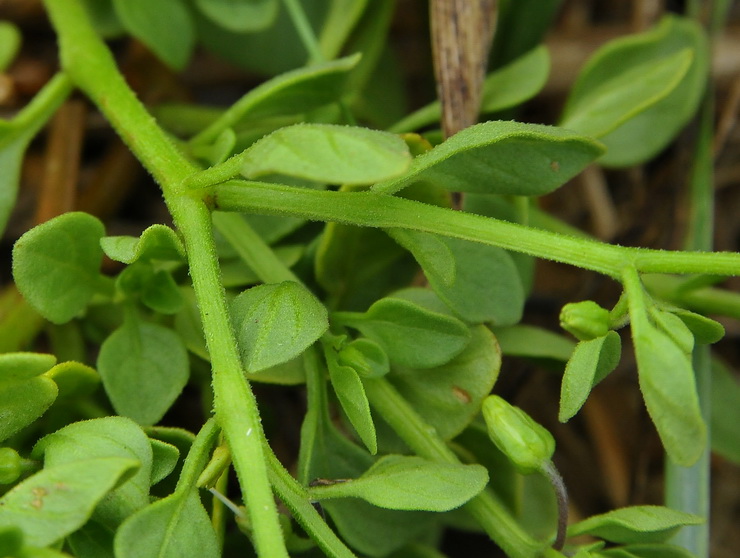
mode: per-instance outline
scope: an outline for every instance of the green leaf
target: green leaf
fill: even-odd
[[[704,520],[698,516],[660,506],[635,506],[619,509],[600,515],[596,515],[572,525],[568,529],[568,537],[587,534],[602,538],[608,541],[618,543],[641,543],[662,542],[668,539],[682,526],[702,524]]]
[[[483,490],[488,480],[488,475],[485,468],[477,464],[467,465],[433,462],[414,456],[387,455],[381,458],[359,478],[312,488],[310,493],[315,499],[353,497],[360,498],[380,507],[399,510],[421,510],[441,512],[459,507]]]
[[[170,228],[164,225],[156,224],[145,229],[139,237],[127,236],[115,236],[103,237],[100,241],[100,245],[107,256],[113,260],[127,264],[131,264],[140,260],[150,261],[154,260],[182,262],[186,259],[185,249],[177,234]]]
[[[377,184],[372,188],[375,192],[392,194],[418,181],[428,181],[452,191],[464,192],[508,194],[533,196],[551,192],[580,172],[603,152],[601,145],[593,140],[559,128],[514,122],[495,121],[480,124],[464,129],[430,151],[415,158],[409,170],[398,178],[393,178]]]
[[[97,458],[77,461],[45,469],[23,481],[0,498],[0,506],[4,510],[0,517],[0,527],[17,526],[23,530],[26,544],[36,546],[47,546],[75,531],[89,519],[95,507],[112,488],[138,468],[137,460],[118,458]]]
[[[8,68],[15,58],[20,48],[22,39],[20,31],[14,23],[7,21],[0,21],[0,72],[4,72]]]
[[[390,366],[388,356],[379,344],[369,339],[360,338],[352,341],[344,345],[340,350],[337,356],[339,364],[353,368],[361,377],[368,378],[375,378],[382,377],[390,371]]]
[[[23,545],[23,533],[17,526],[6,526],[1,528],[0,529],[0,556],[14,557]]]
[[[633,318],[633,339],[637,361],[640,387],[649,413],[657,428],[664,446],[669,456],[679,465],[689,466],[699,458],[707,441],[706,427],[701,416],[692,365],[688,356],[670,337],[648,324],[635,327]]]
[[[565,362],[569,360],[576,346],[574,342],[564,336],[539,327],[521,324],[511,326],[491,328],[497,339],[504,355],[540,359],[547,359]]]
[[[430,368],[448,362],[462,351],[470,340],[471,335],[467,326],[455,318],[425,309],[409,301],[393,298],[384,298],[377,301],[364,313],[339,312],[332,314],[332,320],[359,330],[364,335],[379,344],[386,353],[391,362],[404,366],[416,368]]]
[[[566,366],[561,388],[559,422],[566,422],[575,415],[582,406],[592,389],[607,375],[616,368],[621,356],[621,338],[616,332],[610,331],[607,335],[578,343]]]
[[[657,85],[658,90],[666,84],[655,83],[652,78],[654,73],[666,73],[671,65],[677,66],[675,74],[680,74],[681,59],[688,48],[693,54],[688,70],[678,84],[666,95],[653,95],[653,104],[647,108],[642,102],[638,106],[644,110],[636,114],[632,113],[634,107],[625,106],[631,117],[611,132],[599,138],[607,146],[607,153],[598,161],[605,166],[631,166],[651,159],[670,142],[695,112],[703,92],[708,68],[708,50],[706,37],[699,23],[691,19],[668,15],[653,29],[641,34],[615,40],[603,47],[589,61],[576,82],[566,107],[564,125],[568,124],[572,106],[609,86],[611,80],[620,80],[619,75],[626,72],[633,76],[633,88],[642,91],[645,84]],[[632,68],[648,69],[646,65],[654,65],[651,73],[634,75]]]
[[[63,323],[72,319],[84,309],[95,292],[100,276],[99,270],[103,254],[98,242],[104,233],[104,227],[98,219],[86,213],[74,212],[61,215],[26,232],[16,243],[13,249],[13,273],[18,289],[34,308],[53,323]]]
[[[117,458],[137,461],[141,465],[132,477],[109,494],[96,508],[94,519],[110,529],[114,529],[127,517],[136,511],[148,505],[153,457],[152,450],[149,440],[140,427],[129,419],[122,417],[106,417],[73,423],[41,439],[33,448],[33,456],[38,458],[43,454],[45,467],[55,467],[76,462],[81,462],[94,458]]]
[[[100,382],[100,378],[97,372],[92,368],[79,362],[73,361],[67,361],[56,365],[44,374],[56,383],[59,389],[59,398],[69,400],[69,399],[86,397],[92,395],[97,388]]]
[[[25,380],[0,382],[0,441],[5,440],[39,418],[51,405],[57,397],[58,389],[55,383],[50,379],[44,376],[38,376]]]
[[[497,378],[501,363],[500,350],[492,333],[484,325],[471,328],[472,338],[464,350],[449,362],[437,367],[420,370],[396,366],[387,377],[399,392],[419,414],[425,422],[434,428],[439,436],[448,440],[460,433],[473,419],[479,412],[482,401],[490,392]]]
[[[299,355],[328,329],[328,320],[326,308],[311,292],[298,283],[287,281],[280,283],[254,287],[238,295],[231,304],[231,313],[244,366],[249,373],[257,372],[288,361]]]
[[[425,272],[437,278],[443,286],[450,287],[455,283],[456,273],[456,262],[452,252],[447,242],[447,238],[432,234],[406,229],[387,229],[386,231],[394,240],[411,253]]]
[[[269,27],[274,21],[277,15],[279,7],[279,0],[195,0],[195,5],[199,11],[219,26],[234,32],[244,32],[257,31]]]
[[[593,90],[585,91],[574,86],[572,99],[566,107],[566,111],[561,126],[598,138],[603,137],[624,123],[662,100],[672,92],[686,75],[692,62],[693,54],[690,49],[685,49],[666,57],[647,61],[639,65],[620,68],[621,72],[598,84]]]
[[[200,500],[197,489],[177,492],[150,505],[128,518],[117,531],[114,542],[115,554],[116,558],[216,558],[220,555],[219,544],[207,513]]]
[[[480,113],[487,114],[500,111],[520,104],[532,97],[541,90],[547,79],[550,68],[550,58],[547,49],[544,45],[540,45],[507,65],[487,75],[484,81]],[[431,124],[438,123],[441,115],[441,106],[438,100],[416,111],[391,127],[391,131],[400,133],[418,129]]]
[[[639,544],[607,549],[599,551],[597,555],[599,558],[603,557],[608,558],[695,558],[694,554],[684,548],[673,545],[665,544]]]
[[[711,426],[710,430],[712,450],[736,464],[740,464],[740,430],[737,426],[740,422],[740,383],[734,373],[720,361],[715,359],[712,363],[711,402]]]
[[[51,369],[56,363],[56,358],[53,354],[48,354],[25,352],[10,353],[0,354],[0,382],[7,382],[25,380],[41,375]]]
[[[113,0],[115,11],[122,24],[128,32],[148,46],[159,59],[174,69],[182,71],[187,63],[195,44],[195,34],[191,15],[185,3],[181,0]]]
[[[372,455],[377,453],[377,438],[369,403],[361,380],[356,370],[349,366],[341,365],[337,360],[337,356],[333,347],[326,346],[325,351],[330,380],[341,406],[358,435]]]
[[[494,325],[509,325],[517,322],[521,319],[524,303],[524,291],[517,267],[509,253],[500,248],[459,239],[437,236],[436,240],[445,246],[446,250],[432,254],[422,244],[408,240],[424,237],[425,233],[414,233],[413,236],[406,235],[406,244],[422,267],[431,287],[439,297],[459,317],[466,322],[475,324],[482,323],[490,323]],[[445,264],[442,260],[448,253],[453,258]]]
[[[75,558],[115,558],[113,552],[113,541],[114,531],[102,526],[93,520],[90,520],[81,528],[68,536],[66,540]]]
[[[689,329],[694,337],[695,342],[699,344],[711,344],[715,343],[723,338],[725,334],[725,329],[719,322],[688,310],[676,308],[669,311],[679,317]]]
[[[175,445],[152,438],[149,440],[152,450],[152,468],[150,484],[155,485],[168,476],[174,471],[179,459],[180,451]]]
[[[364,128],[323,124],[300,124],[279,129],[257,142],[242,155],[242,174],[247,178],[257,178],[264,175],[279,174],[323,183],[342,184],[369,184],[400,175],[408,169],[411,159],[406,143],[397,135]]]
[[[143,286],[143,290],[141,294],[141,301],[148,307],[157,312],[164,314],[175,314],[181,310],[185,303],[177,284],[169,271],[163,270],[158,270],[149,276]]]
[[[189,378],[189,364],[186,350],[178,335],[171,330],[160,325],[131,320],[115,331],[103,342],[97,362],[97,367],[108,395],[117,413],[130,418],[143,425],[150,425],[158,422],[180,394]]]
[[[658,307],[650,307],[650,315],[654,322],[657,328],[667,335],[683,352],[690,354],[694,347],[694,338],[692,332],[680,318],[674,314],[657,308]]]

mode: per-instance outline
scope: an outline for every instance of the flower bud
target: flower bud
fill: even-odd
[[[562,309],[560,315],[560,326],[564,329],[572,334],[581,341],[587,341],[606,335],[610,329],[609,324],[609,311],[603,308],[593,301],[584,301],[580,302],[566,304]]]
[[[12,448],[5,447],[0,449],[0,485],[5,484],[10,484],[16,481],[22,474],[22,460],[18,453]]]
[[[496,446],[513,464],[520,473],[527,474],[542,470],[551,460],[555,447],[554,439],[548,430],[536,422],[520,408],[511,405],[502,398],[492,394],[483,401],[482,411],[487,427],[489,436]]]

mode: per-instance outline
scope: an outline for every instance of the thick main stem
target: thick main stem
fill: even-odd
[[[243,373],[221,282],[211,227],[210,212],[202,200],[189,196],[182,186],[186,178],[197,171],[196,167],[182,156],[138,100],[120,75],[110,52],[94,31],[79,0],[46,0],[45,5],[59,36],[62,63],[69,76],[99,107],[134,153],[159,183],[174,220],[185,241],[194,288],[198,301],[212,365],[215,408],[217,419],[229,443],[254,530],[254,540],[259,556],[266,558],[288,558],[267,473],[266,459],[263,450],[264,435],[255,398]]]

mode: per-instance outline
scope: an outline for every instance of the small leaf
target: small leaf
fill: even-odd
[[[104,233],[103,224],[96,218],[86,213],[74,212],[61,215],[26,232],[16,243],[13,249],[13,274],[19,290],[32,306],[53,323],[63,323],[72,319],[84,309],[95,291],[100,277],[99,270],[103,254],[98,242]]]
[[[427,310],[411,302],[393,298],[383,298],[372,305],[364,314],[343,312],[333,314],[332,319],[356,329],[381,346],[391,361],[400,365],[416,368],[428,368],[441,365],[449,361],[463,350],[470,340],[470,332],[467,326],[455,318]]]
[[[152,468],[150,484],[155,485],[168,476],[174,471],[179,459],[180,451],[177,447],[169,443],[156,439],[150,438],[150,442],[152,450]]]
[[[368,400],[361,380],[357,372],[352,367],[339,364],[333,347],[326,347],[325,351],[331,384],[344,411],[361,440],[372,454],[377,454],[377,441],[375,427],[372,417]]]
[[[607,335],[578,343],[571,357],[568,361],[562,381],[559,417],[560,422],[566,422],[575,415],[582,406],[594,386],[615,369],[620,360],[621,348],[621,338],[616,332],[610,331]]]
[[[75,531],[88,520],[99,501],[124,478],[139,468],[137,460],[118,458],[99,458],[78,461],[44,469],[15,486],[0,499],[3,512],[0,516],[0,528],[11,525],[20,527],[24,532],[26,544],[34,546],[47,546]]]
[[[189,364],[186,350],[180,338],[171,330],[160,325],[136,321],[124,324],[110,335],[103,343],[98,357],[97,366],[107,394],[117,413],[130,418],[143,425],[151,425],[159,421],[179,395],[189,379]]]
[[[149,491],[153,457],[151,446],[148,439],[140,427],[129,419],[122,417],[104,417],[101,418],[73,423],[41,439],[34,447],[32,455],[39,459],[43,453],[45,467],[54,467],[95,458],[116,458],[136,460],[140,465],[135,474],[123,484],[111,492],[96,508],[95,519],[108,528],[113,530],[128,516],[149,503]]]
[[[16,353],[10,353],[0,354],[0,382],[5,382],[25,380],[41,375],[51,369],[56,363],[56,358],[53,354],[48,354],[25,352],[18,352]]]
[[[97,388],[100,382],[100,377],[94,369],[82,363],[73,361],[67,361],[56,365],[44,374],[57,384],[59,390],[58,398],[63,399],[79,398],[91,395]]]
[[[593,140],[559,128],[514,122],[494,121],[480,124],[464,129],[430,151],[415,158],[408,172],[375,185],[372,189],[378,193],[392,194],[418,181],[427,181],[441,186],[450,191],[523,195],[529,196],[540,195],[553,191],[578,173],[603,152],[601,145]]]
[[[593,516],[568,527],[568,537],[587,534],[599,537],[614,543],[639,543],[662,542],[668,539],[682,526],[702,524],[704,520],[698,516],[660,506],[635,506],[618,509],[601,515]]]
[[[502,353],[506,355],[538,359],[550,359],[565,362],[569,360],[576,346],[572,340],[564,336],[539,327],[521,324],[511,326],[491,328],[499,343]]]
[[[121,22],[128,32],[149,47],[159,59],[174,69],[182,70],[188,62],[195,43],[195,33],[191,15],[185,3],[181,0],[112,0],[117,15]]]
[[[696,558],[694,554],[684,548],[673,545],[665,544],[637,544],[601,550],[597,553],[598,558],[692,558]]]
[[[117,531],[114,542],[115,554],[116,558],[216,558],[220,555],[219,544],[207,513],[200,500],[197,489],[181,492],[177,492],[150,505],[128,518]]]
[[[649,413],[657,428],[667,453],[679,465],[688,466],[694,463],[700,456],[707,441],[706,427],[701,416],[692,365],[688,355],[665,334],[648,324],[642,324],[637,328],[633,317],[633,339],[637,361],[640,387]]]
[[[113,260],[127,264],[131,264],[139,260],[175,261],[180,262],[185,260],[186,256],[184,246],[175,232],[165,225],[155,224],[144,230],[140,237],[126,236],[113,236],[103,237],[100,241],[100,245],[107,256]]]
[[[421,510],[441,512],[459,507],[483,490],[488,480],[488,475],[485,468],[477,464],[467,465],[431,462],[419,457],[389,455],[381,458],[359,478],[312,488],[311,496],[318,499],[329,498],[353,497],[360,498],[380,507],[399,510]]]
[[[650,307],[650,314],[658,329],[662,330],[683,352],[690,354],[694,347],[694,338],[692,332],[678,316],[672,313],[654,307]]]
[[[242,155],[243,164],[242,173],[246,178],[257,178],[264,175],[277,174],[300,178],[322,183],[343,184],[369,184],[405,173],[412,159],[406,144],[398,135],[364,128],[323,124],[300,124],[279,129],[256,143]]]
[[[449,287],[455,282],[456,270],[456,263],[450,248],[443,238],[438,235],[420,232],[408,229],[387,229],[386,232],[398,243],[413,254],[420,266],[428,273],[440,279],[442,285]]]
[[[231,313],[238,340],[243,363],[249,373],[257,372],[288,361],[299,355],[322,335],[329,327],[326,308],[311,292],[298,283],[287,281],[280,283],[254,287],[238,295],[231,304]]]
[[[696,343],[701,344],[711,344],[715,343],[723,338],[725,334],[725,329],[719,322],[688,310],[675,308],[669,311],[679,317],[689,329],[693,335]]]
[[[274,21],[278,13],[279,5],[278,0],[195,0],[195,5],[204,15],[223,28],[236,32],[244,32],[257,31],[269,27]]]
[[[390,367],[389,360],[387,355],[380,345],[369,339],[360,338],[352,341],[342,347],[337,356],[340,365],[352,367],[361,377],[368,378],[375,378],[382,377],[390,371]]]
[[[421,370],[396,366],[387,377],[398,391],[430,426],[446,441],[461,433],[479,412],[482,401],[490,392],[498,376],[501,364],[500,351],[494,335],[483,325],[471,328],[472,337],[469,343],[461,353],[450,361],[440,366]]]
[[[15,58],[21,46],[21,34],[19,29],[14,23],[7,21],[0,21],[0,72],[5,72]]]
[[[38,376],[25,380],[4,382],[0,382],[0,441],[5,440],[39,418],[51,405],[57,397],[58,389],[55,383],[50,379],[44,376]]]
[[[164,314],[175,314],[181,310],[184,305],[184,300],[177,285],[170,272],[163,270],[158,270],[151,275],[144,284],[141,296],[141,301],[148,307],[157,312]]]

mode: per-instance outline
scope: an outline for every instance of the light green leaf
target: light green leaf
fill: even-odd
[[[651,159],[670,142],[695,112],[703,92],[708,68],[708,50],[706,37],[699,23],[693,20],[676,16],[667,16],[653,29],[641,34],[620,38],[609,43],[594,55],[583,70],[572,91],[565,110],[566,125],[572,111],[571,107],[575,107],[594,93],[604,90],[612,80],[620,80],[620,74],[627,72],[633,76],[632,85],[636,90],[643,90],[644,84],[657,85],[658,90],[665,84],[655,83],[653,74],[669,72],[671,64],[676,66],[676,75],[681,74],[681,58],[688,49],[691,53],[690,66],[681,79],[667,95],[653,95],[653,103],[649,106],[637,103],[644,110],[634,115],[633,107],[625,107],[631,117],[600,139],[607,147],[607,153],[600,159],[600,163],[607,166],[630,166]],[[641,65],[645,71],[652,64],[657,65],[648,73],[634,74]],[[672,79],[666,79],[667,84],[676,79],[675,74]]]
[[[238,295],[231,304],[231,313],[239,344],[243,364],[249,373],[257,372],[288,361],[299,355],[329,328],[326,308],[311,292],[298,283],[287,281],[280,283],[254,287]]]
[[[688,310],[676,308],[669,311],[679,317],[689,329],[693,335],[696,343],[703,344],[710,344],[715,343],[723,338],[725,334],[725,329],[719,322]]]
[[[565,116],[561,122],[562,126],[599,139],[629,120],[662,100],[672,92],[686,75],[691,65],[693,54],[690,49],[685,49],[666,57],[647,61],[639,65],[622,68],[622,72],[601,83],[594,90],[583,92],[574,87],[574,95],[577,90],[581,95],[567,104]]]
[[[339,312],[332,314],[332,320],[356,329],[381,346],[392,363],[415,368],[428,368],[444,364],[460,353],[470,340],[470,332],[467,326],[453,317],[427,310],[409,301],[393,298],[383,298],[372,305],[365,313]]]
[[[494,335],[483,325],[471,327],[472,337],[469,343],[461,353],[450,361],[440,366],[421,370],[395,366],[387,378],[423,419],[428,424],[434,428],[438,435],[447,440],[459,434],[473,419],[479,412],[482,401],[490,392],[498,376],[501,364],[500,350]]]
[[[118,558],[214,558],[220,557],[219,544],[207,513],[200,500],[197,489],[181,492],[177,492],[150,505],[128,518],[117,531],[114,541],[115,555]]]
[[[740,465],[740,430],[737,426],[740,422],[740,382],[734,373],[719,360],[712,360],[711,402],[711,440],[712,450],[735,463]]]
[[[21,34],[19,29],[14,23],[7,21],[0,21],[0,72],[4,72],[14,60],[21,46]]]
[[[676,315],[653,306],[650,309],[650,315],[653,320],[656,327],[664,333],[685,353],[690,354],[694,347],[694,338],[692,332],[684,322]]]
[[[98,458],[78,461],[44,469],[20,483],[0,498],[0,502],[3,512],[0,516],[0,528],[11,525],[20,527],[24,533],[26,543],[33,546],[47,546],[75,531],[89,519],[97,503],[123,479],[135,472],[138,467],[137,460],[118,458]]]
[[[390,366],[388,356],[379,344],[366,338],[359,338],[348,343],[341,348],[337,356],[339,364],[353,368],[361,377],[368,378],[375,378],[382,377],[390,371]]]
[[[150,425],[158,422],[180,394],[189,378],[189,364],[186,350],[179,336],[169,329],[159,325],[131,320],[113,332],[102,344],[97,364],[106,392],[118,414],[128,417],[143,425]]]
[[[43,453],[45,467],[54,467],[95,458],[118,458],[137,461],[140,466],[130,479],[114,490],[96,507],[95,520],[113,531],[127,516],[148,505],[153,458],[152,449],[148,438],[137,424],[124,417],[106,417],[91,420],[73,423],[41,439],[33,448],[33,456],[39,459]]]
[[[5,440],[39,418],[51,405],[57,397],[58,389],[55,383],[50,379],[44,376],[37,376],[26,380],[0,382],[0,441]]]
[[[195,0],[195,5],[204,15],[223,28],[236,32],[247,32],[260,30],[269,27],[274,21],[277,15],[279,7],[279,0]]]
[[[442,285],[449,287],[454,284],[456,273],[456,262],[452,252],[447,242],[447,238],[432,234],[420,232],[408,229],[387,229],[386,232],[405,249],[411,252],[421,267],[428,273],[439,279]]]
[[[702,524],[704,520],[698,516],[660,506],[635,506],[618,509],[604,514],[593,516],[568,527],[568,537],[587,534],[599,537],[614,543],[639,543],[662,542],[668,539],[682,526]]]
[[[151,261],[152,260],[182,262],[186,257],[185,248],[176,233],[170,228],[164,225],[156,224],[145,229],[139,237],[127,236],[115,236],[103,237],[100,241],[100,245],[107,256],[113,260],[127,264],[131,264],[139,260]]]
[[[565,422],[575,415],[582,406],[592,389],[596,385],[618,365],[621,353],[621,338],[616,332],[610,331],[607,335],[578,343],[566,366],[561,388],[559,420]]]
[[[370,184],[404,173],[412,160],[406,144],[398,135],[364,128],[323,124],[300,124],[279,129],[256,143],[242,155],[242,174],[248,178],[257,178],[264,175],[277,174],[300,178],[322,183],[343,184]]]
[[[485,468],[477,464],[467,465],[433,462],[414,456],[387,455],[381,458],[359,478],[311,488],[311,496],[317,499],[351,497],[360,498],[380,507],[399,510],[421,510],[441,512],[459,507],[483,490],[488,480],[488,474]]]
[[[64,214],[29,230],[16,243],[13,249],[13,274],[19,290],[32,306],[53,323],[63,323],[72,319],[84,309],[95,291],[100,279],[99,270],[103,254],[98,242],[104,233],[103,224],[96,218],[86,213],[75,212]]]
[[[480,124],[464,129],[430,151],[415,158],[408,172],[397,178],[393,178],[377,184],[372,188],[375,192],[392,194],[418,181],[428,181],[452,191],[464,192],[508,194],[533,196],[551,192],[580,172],[603,152],[602,146],[596,141],[559,128],[514,122],[494,121]]]
[[[44,374],[56,383],[59,389],[59,398],[68,400],[75,398],[80,398],[92,395],[100,383],[100,377],[94,369],[84,364],[74,361],[68,361],[57,364]]]
[[[182,70],[187,63],[195,44],[195,34],[191,15],[184,1],[180,0],[112,0],[116,14],[127,31],[150,48],[158,58],[174,69]]]
[[[178,462],[180,454],[180,450],[174,445],[151,437],[149,440],[152,450],[152,468],[150,484],[155,485],[168,476],[173,472]]]
[[[547,79],[550,68],[550,59],[547,49],[544,45],[540,45],[507,65],[487,75],[484,81],[480,113],[485,114],[500,111],[518,105],[532,97],[541,90]],[[416,130],[439,121],[441,116],[441,106],[438,100],[414,112],[390,128],[390,131],[401,133]]]
[[[25,380],[41,375],[51,369],[56,363],[56,358],[53,354],[48,354],[25,352],[16,352],[10,353],[0,354],[0,382],[5,382]]]
[[[644,324],[636,328],[633,320],[633,339],[637,361],[640,387],[649,413],[657,428],[667,453],[677,464],[688,466],[694,463],[701,454],[707,442],[706,427],[701,416],[692,365],[688,356],[670,337],[648,324]]]
[[[356,370],[349,366],[341,365],[337,360],[337,356],[333,347],[325,347],[325,352],[329,373],[330,380],[341,406],[358,435],[372,455],[377,453],[377,441],[375,428],[368,400],[361,380]]]
[[[686,549],[678,546],[666,544],[637,544],[607,549],[599,551],[595,556],[606,558],[695,558],[695,555]]]
[[[550,359],[565,362],[571,357],[576,345],[571,339],[543,328],[522,324],[512,326],[491,328],[497,339],[504,355],[540,359]]]

